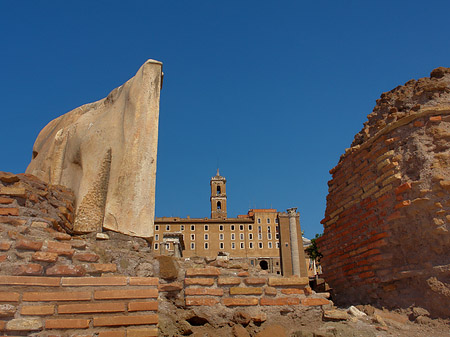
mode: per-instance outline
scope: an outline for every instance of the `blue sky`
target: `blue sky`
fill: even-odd
[[[219,165],[221,174],[227,178],[228,216],[246,213],[249,208],[275,208],[279,210],[297,206],[300,212],[302,229],[309,238],[321,232],[330,170],[360,129],[381,93],[404,83],[410,79],[428,76],[431,70],[439,66],[450,66],[450,52],[448,15],[450,8],[449,1],[117,1],[0,1],[0,90],[1,96],[0,171],[24,172],[30,160],[34,141],[40,130],[51,120],[83,104],[98,100],[133,76],[146,59],[152,58],[164,62],[164,86],[161,93],[156,202],[156,216],[209,217],[209,180]]]

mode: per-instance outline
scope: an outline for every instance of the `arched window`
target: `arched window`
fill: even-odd
[[[221,203],[219,200],[217,203],[217,210],[221,210]]]
[[[221,188],[219,184],[217,187],[217,193],[218,195],[221,194]]]

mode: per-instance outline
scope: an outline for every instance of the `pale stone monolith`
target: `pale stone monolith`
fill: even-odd
[[[153,237],[156,167],[160,90],[162,85],[162,63],[149,59],[139,70],[135,76],[121,86],[113,90],[105,99],[79,107],[50,122],[40,133],[33,147],[33,158],[26,171],[51,184],[63,185],[73,190],[76,197],[76,212],[73,232],[99,232],[103,228],[134,236]]]

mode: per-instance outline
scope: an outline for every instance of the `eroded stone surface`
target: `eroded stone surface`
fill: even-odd
[[[27,169],[28,172],[51,184],[63,185],[74,191],[76,198],[75,232],[97,232],[104,228],[135,236],[146,237],[153,237],[154,206],[159,109],[159,96],[162,79],[162,63],[150,59],[142,66],[134,77],[121,86],[112,91],[105,99],[79,107],[52,121],[41,131],[33,147],[33,158]]]

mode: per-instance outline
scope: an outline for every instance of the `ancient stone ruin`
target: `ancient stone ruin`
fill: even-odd
[[[382,94],[362,130],[356,135],[351,147],[342,155],[337,166],[330,171],[333,177],[329,184],[323,236],[318,242],[323,255],[322,264],[326,280],[335,291],[336,299],[341,303],[369,303],[391,307],[409,307],[415,305],[428,309],[434,316],[449,317],[450,313],[450,98],[450,68],[437,68],[431,72],[431,77],[409,81],[404,85]]]
[[[99,232],[104,228],[130,235],[149,238],[153,235],[157,146],[158,134],[159,102],[162,83],[162,63],[149,59],[139,70],[133,78],[111,92],[105,99],[79,107],[50,122],[40,133],[33,147],[33,158],[26,171],[50,184],[66,186],[74,192],[76,215],[71,231],[78,233]]]

